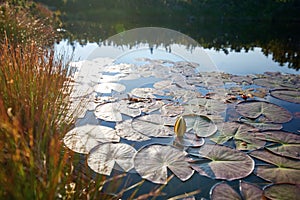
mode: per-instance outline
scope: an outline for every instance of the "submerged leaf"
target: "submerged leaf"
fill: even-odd
[[[120,168],[126,172],[127,172],[133,168],[133,157],[136,152],[136,150],[131,146],[127,144],[121,143],[103,143],[105,144],[101,144],[91,151],[87,159],[88,166],[93,170],[98,173],[106,175],[110,175],[112,170],[115,166],[116,162]]]
[[[208,137],[214,134],[217,130],[217,126],[213,123],[211,119],[206,116],[202,115],[186,115],[182,117],[185,119],[186,123],[187,130],[188,132],[191,131],[195,132],[195,134],[199,137]]]
[[[299,161],[297,161],[268,152],[270,151],[261,150],[252,151],[250,155],[256,158],[264,161],[273,165],[269,165],[259,166],[256,169],[256,175],[266,180],[276,183],[287,183],[300,184],[300,170]]]
[[[273,97],[290,102],[300,104],[300,91],[296,90],[281,90],[277,89],[279,90],[274,90],[270,93]]]
[[[225,146],[206,144],[202,146],[197,154],[193,155],[202,158],[200,163],[194,162],[191,166],[202,175],[217,179],[233,180],[243,178],[249,175],[253,171],[254,167],[254,161],[246,154],[242,152]]]
[[[299,185],[285,184],[274,184],[276,185],[271,185],[266,187],[264,190],[264,196],[269,199],[272,200],[294,200],[299,199],[300,190],[300,186]]]
[[[255,119],[261,116],[263,116],[266,118],[267,122],[280,123],[285,123],[291,120],[292,116],[290,112],[282,107],[279,106],[274,104],[262,101],[248,101],[237,104],[236,109],[237,112],[246,117],[253,119]]]
[[[155,183],[162,184],[166,184],[167,178],[167,169],[170,169],[180,180],[185,181],[189,179],[193,175],[194,171],[186,161],[186,153],[175,148],[170,146],[160,145],[152,145],[145,147],[138,151],[134,158],[134,163],[136,171],[141,175],[141,177]]]
[[[97,125],[83,125],[85,126],[76,127],[70,131],[66,134],[63,140],[65,145],[72,150],[78,153],[88,154],[91,149],[101,143],[110,142],[119,142],[120,138],[121,137],[117,136],[115,130],[111,128],[103,126]]]

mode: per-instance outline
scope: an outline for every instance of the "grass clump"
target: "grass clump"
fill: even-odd
[[[72,121],[67,115],[68,104],[66,100],[68,93],[65,88],[68,82],[65,71],[61,62],[54,59],[54,54],[53,50],[46,50],[42,49],[33,42],[22,46],[21,45],[15,46],[6,40],[1,46],[0,55],[0,83],[1,87],[0,96],[0,145],[1,149],[0,160],[0,195],[8,197],[11,199],[44,199],[45,196],[52,198],[57,192],[58,186],[63,176],[63,169],[68,159],[67,154],[62,154],[63,146],[61,141],[62,133],[64,133],[70,128]]]

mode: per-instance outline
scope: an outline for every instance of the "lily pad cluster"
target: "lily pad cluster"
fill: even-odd
[[[300,139],[298,134],[282,130],[284,125],[293,120],[293,113],[281,105],[269,100],[273,98],[279,101],[292,103],[299,107],[300,85],[299,76],[268,73],[262,75],[240,76],[215,72],[198,72],[196,64],[183,61],[155,60],[140,58],[143,64],[115,64],[113,60],[102,62],[98,59],[86,62],[90,68],[82,66],[77,77],[86,76],[94,81],[87,84],[85,79],[75,79],[74,94],[71,100],[70,112],[77,115],[77,120],[84,120],[88,113],[97,120],[98,124],[81,123],[64,136],[64,142],[67,147],[78,153],[87,154],[87,162],[91,169],[100,174],[111,175],[112,170],[120,170],[125,172],[136,173],[142,178],[157,184],[167,184],[168,176],[172,173],[183,182],[187,181],[196,174],[214,179],[223,181],[214,186],[211,191],[211,199],[217,199],[221,196],[228,199],[251,199],[253,195],[259,197],[263,195],[269,199],[280,197],[276,189],[290,191],[299,191],[300,169],[299,165]],[[267,187],[263,188],[253,183],[247,183],[242,179],[255,175],[267,181]],[[226,181],[240,180],[240,192],[235,191]],[[79,104],[80,108],[74,109]],[[180,134],[176,135],[179,129]],[[80,91],[84,94],[79,95]]]

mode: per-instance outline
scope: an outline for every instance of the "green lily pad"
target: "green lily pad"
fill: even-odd
[[[223,182],[216,184],[212,189],[210,193],[210,196],[211,200],[242,200],[239,194],[231,187],[227,184]]]
[[[244,181],[240,181],[240,191],[243,198],[243,199],[248,200],[253,200],[262,199],[263,195],[263,191],[258,186]]]
[[[253,184],[245,182],[246,181],[240,181],[240,185],[239,190],[240,194],[227,184],[223,182],[219,183],[216,184],[212,189],[210,195],[211,193],[211,199],[214,200],[235,200],[233,199],[239,200],[243,199],[248,200],[253,200],[262,199],[263,195],[263,191],[257,186]]]
[[[281,90],[277,89],[279,90],[274,90],[270,92],[271,96],[272,96],[279,99],[294,103],[300,104],[300,91],[296,90]]]
[[[236,149],[241,150],[252,150],[260,148],[264,146],[266,142],[262,140],[256,138],[255,132],[257,132],[257,129],[255,129],[251,126],[245,124],[234,122],[227,122],[219,125],[219,132],[210,138],[210,139],[215,142],[219,144],[222,144],[226,142],[231,139],[234,139]]]
[[[188,147],[199,147],[203,145],[205,141],[204,138],[197,137],[194,133],[186,133],[182,136],[184,137],[176,137],[175,139],[175,143],[177,143],[183,146]]]
[[[291,120],[292,116],[290,112],[282,107],[279,106],[274,104],[262,101],[245,101],[247,102],[242,102],[236,105],[236,111],[242,115],[248,118],[255,119],[261,116],[266,117],[264,118],[268,121],[266,122],[279,123],[285,123]]]
[[[263,132],[259,134],[256,135],[256,138],[277,143],[274,145],[270,145],[266,148],[276,154],[297,159],[300,159],[300,135],[288,132],[282,131],[270,131],[266,132]]]
[[[76,153],[88,154],[91,149],[101,143],[110,142],[119,142],[120,138],[120,137],[116,135],[116,131],[113,129],[105,126],[95,125],[86,125],[82,126],[76,127],[70,131],[65,135],[63,140],[65,145],[73,151],[78,152]]]
[[[190,165],[197,171],[202,175],[207,176],[211,178],[218,179],[230,180],[234,180],[243,178],[247,176],[253,171],[254,167],[254,162],[252,158],[246,154],[242,152],[225,146],[205,144],[200,149],[198,153],[193,155],[201,158],[200,161],[196,161]]]
[[[268,187],[264,188],[264,196],[269,199],[272,200],[294,200],[299,199],[300,189],[300,185],[286,184],[273,184],[275,185],[266,186]]]
[[[167,137],[174,136],[174,131],[169,127],[174,125],[175,121],[176,120],[169,117],[164,117],[158,114],[149,114],[151,115],[146,115],[138,117],[133,119],[132,124],[132,128],[137,131],[149,137]]]
[[[154,95],[164,95],[164,92],[163,91],[152,88],[135,88],[131,91],[131,95],[133,95],[137,97],[144,98],[149,98],[149,99],[157,97]]]
[[[184,109],[184,107],[180,105],[171,104],[167,104],[163,106],[162,105],[161,111],[161,115],[166,116],[172,117],[177,116],[183,113]]]
[[[250,125],[260,130],[260,131],[273,130],[279,130],[283,128],[282,124],[269,123],[261,120],[254,120],[242,117],[242,118],[239,119],[240,122]]]
[[[251,156],[271,164],[273,165],[269,165],[259,166],[256,169],[255,173],[260,177],[266,180],[270,181],[274,183],[285,183],[300,184],[300,170],[299,161],[297,161],[290,159],[289,158],[277,155],[265,150],[257,150],[250,153]]]
[[[184,105],[186,109],[185,115],[186,114],[203,114],[203,113],[211,115],[218,115],[225,112],[226,111],[227,105],[223,102],[218,100],[201,98],[197,98],[189,101]]]
[[[181,181],[185,181],[189,179],[193,175],[194,171],[186,160],[186,153],[176,148],[170,146],[160,145],[150,145],[145,147],[138,151],[134,158],[134,165],[136,170],[141,177],[150,181],[154,183],[161,184],[167,184],[167,169],[170,169]]]
[[[211,119],[206,116],[202,115],[184,115],[183,118],[184,118],[186,122],[187,132],[193,131],[198,137],[208,137],[212,135],[217,131],[217,127]]]
[[[143,134],[133,129],[131,125],[132,121],[133,120],[125,120],[121,122],[117,122],[116,127],[115,125],[116,133],[117,135],[125,139],[133,141],[145,141],[150,139],[150,138]]]
[[[123,143],[103,143],[105,144],[101,144],[93,149],[88,156],[87,161],[89,167],[96,172],[105,175],[110,175],[114,167],[116,167],[115,164],[118,164],[118,168],[119,167],[126,172],[130,171],[134,166],[133,163],[133,157],[136,152],[136,150],[131,146],[127,144]]]
[[[141,110],[139,109],[132,108],[128,107],[127,101],[124,100],[116,102],[108,103],[97,106],[94,112],[95,116],[100,119],[107,121],[119,122],[122,121],[122,114],[127,115],[133,117],[139,116],[141,114]]]
[[[111,93],[113,91],[121,92],[125,90],[127,88],[123,85],[118,83],[113,83],[107,82],[109,83],[101,83],[95,86],[94,87],[95,92],[104,93]]]

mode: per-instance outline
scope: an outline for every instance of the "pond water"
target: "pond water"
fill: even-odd
[[[206,20],[194,14],[182,11],[178,18],[174,17],[174,10],[166,13],[165,20],[160,22],[146,16],[139,19],[126,15],[116,7],[108,15],[103,4],[102,9],[91,6],[76,8],[66,16],[67,31],[72,30],[74,35],[66,38],[55,46],[58,55],[72,56],[72,74],[78,84],[73,97],[74,106],[82,105],[82,98],[86,103],[78,113],[79,118],[74,129],[65,138],[65,144],[72,150],[83,155],[83,162],[87,162],[95,173],[111,175],[128,171],[124,184],[132,185],[143,179],[147,180],[139,187],[138,194],[149,193],[150,189],[160,185],[163,178],[156,174],[164,170],[161,165],[169,167],[168,176],[175,175],[162,190],[166,195],[156,199],[165,199],[198,190],[198,194],[192,195],[197,199],[209,199],[227,195],[229,199],[245,197],[247,190],[260,195],[263,189],[267,197],[274,195],[281,198],[274,190],[278,190],[288,199],[296,199],[296,195],[299,191],[299,162],[300,99],[299,56],[299,35],[296,22],[287,23],[228,20],[230,21]],[[178,116],[183,116],[186,122],[187,131],[193,138],[189,140],[187,135],[180,141],[174,131],[174,126]],[[178,149],[186,151],[189,162],[179,157],[179,163],[174,164],[171,158],[181,154]],[[140,163],[147,162],[142,155],[150,160],[148,164],[152,166],[146,173]],[[106,132],[107,136],[97,136],[92,132],[95,125],[100,132]],[[148,152],[155,152],[162,162],[156,163]],[[137,3],[135,12],[147,9]],[[122,198],[128,199],[134,190],[129,190]],[[117,162],[117,165],[102,165],[113,160]],[[132,9],[130,3],[122,5],[127,9]],[[159,16],[161,9],[152,11]],[[189,163],[194,171],[190,172],[190,167],[184,168]],[[77,19],[73,16],[75,11],[79,12]],[[126,145],[121,147],[115,146],[111,143]],[[135,160],[123,160],[128,156]],[[175,128],[183,126],[181,121]],[[120,21],[122,15],[127,21]],[[213,143],[215,151],[210,148]],[[130,150],[127,145],[135,148]],[[173,165],[181,166],[182,170]],[[186,35],[179,33],[180,29]],[[152,171],[156,166],[158,171]],[[233,157],[238,161],[232,162]],[[272,176],[276,173],[279,178]]]
[[[227,192],[231,199],[236,195],[245,195],[240,184],[249,183],[252,191],[257,190],[261,193],[263,188],[283,181],[292,184],[297,183],[298,168],[292,167],[294,171],[288,172],[288,176],[296,177],[280,180],[256,172],[261,165],[271,166],[267,163],[278,165],[280,161],[274,163],[270,160],[259,161],[268,153],[262,150],[265,146],[276,152],[273,156],[287,156],[290,162],[298,162],[299,154],[293,155],[300,149],[298,136],[300,120],[298,115],[300,111],[299,96],[299,76],[295,70],[276,65],[273,61],[267,58],[263,61],[274,66],[266,68],[255,67],[261,58],[258,49],[253,50],[252,55],[248,53],[251,70],[241,70],[236,63],[242,64],[248,60],[237,56],[228,63],[221,53],[213,52],[195,44],[194,40],[178,32],[162,28],[149,27],[126,31],[107,39],[102,45],[91,43],[74,49],[74,61],[70,63],[76,85],[72,98],[75,107],[80,106],[76,127],[67,134],[64,140],[67,147],[76,152],[85,155],[83,159],[95,173],[110,175],[126,172],[129,185],[136,183],[143,178],[147,180],[139,189],[138,194],[149,193],[149,189],[165,182],[167,177],[155,174],[167,169],[161,166],[168,166],[167,176],[175,175],[164,188],[165,195],[161,199],[169,198],[186,193],[201,190],[198,194],[194,195],[195,199],[205,198],[209,199],[230,187],[236,192]],[[173,130],[177,129],[174,121],[181,115],[185,119],[188,132],[182,138],[176,136]],[[66,40],[56,46],[58,52],[72,52],[73,48]],[[146,37],[150,33],[156,35],[168,35],[164,43],[157,43],[150,37]],[[192,162],[188,162],[181,157],[177,157],[184,148]],[[287,149],[278,151],[273,149],[279,147],[281,143],[287,143]],[[265,138],[266,131],[274,137],[284,137],[280,139]],[[145,38],[143,43],[139,43],[135,40],[137,35]],[[246,156],[263,151],[263,156]],[[133,191],[123,194],[124,199],[129,198]],[[286,134],[291,134],[292,141],[284,139]],[[188,41],[191,45],[182,45],[179,41]],[[158,151],[154,158],[148,152]],[[245,101],[241,95],[249,95]],[[158,156],[162,161],[156,164]],[[256,117],[251,116],[251,112],[255,112]],[[278,97],[274,94],[283,91]],[[153,166],[144,172],[148,165]],[[218,67],[217,62],[225,64]],[[234,66],[227,70],[228,64]],[[232,161],[231,155],[238,160]],[[293,191],[292,187],[286,191]],[[269,93],[273,90],[274,96]],[[126,146],[114,146],[117,144]],[[178,158],[175,162],[172,158]],[[146,160],[139,160],[146,157]]]

